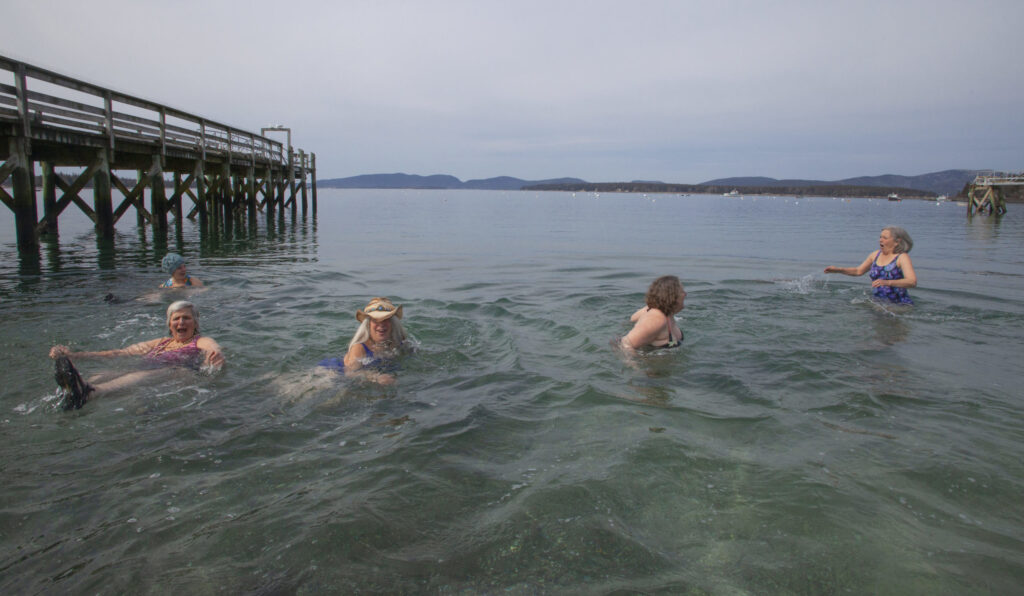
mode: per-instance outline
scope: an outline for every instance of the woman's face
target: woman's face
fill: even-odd
[[[882,230],[880,234],[879,245],[883,252],[892,253],[897,243],[890,231],[886,230]]]
[[[687,294],[681,284],[679,287],[679,294],[675,306],[675,312],[681,311],[684,307],[684,302]]]
[[[172,314],[170,318],[169,328],[171,335],[175,340],[182,341],[190,340],[195,333],[197,325],[196,321],[190,309],[187,308],[177,311]]]
[[[381,343],[390,339],[392,323],[391,318],[380,321],[370,319],[370,334],[371,338],[374,343]]]
[[[172,272],[172,277],[177,280],[184,280],[187,275],[187,271],[186,266],[184,263],[181,265]]]

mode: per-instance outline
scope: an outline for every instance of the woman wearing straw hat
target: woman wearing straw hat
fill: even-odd
[[[161,263],[161,268],[171,277],[159,287],[164,288],[199,287],[205,285],[197,278],[189,275],[186,268],[184,258],[176,253],[168,253],[163,259]]]
[[[394,368],[393,359],[398,351],[406,347],[407,335],[400,322],[403,315],[403,307],[394,305],[387,297],[375,297],[362,309],[356,311],[356,318],[361,324],[352,338],[342,363],[338,363],[336,359],[322,362],[320,365],[343,370],[347,377],[359,377],[382,384],[393,384],[396,379],[391,372]]]

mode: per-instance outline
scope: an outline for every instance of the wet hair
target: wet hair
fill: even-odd
[[[398,317],[393,316],[385,320],[391,321],[391,327],[389,340],[393,343],[395,348],[401,347],[408,337]],[[370,326],[372,319],[366,316],[361,322],[355,333],[349,343],[349,348],[357,344],[367,341],[370,337]]]
[[[195,334],[198,334],[199,330],[199,312],[196,306],[191,302],[183,300],[173,302],[167,309],[166,316],[166,322],[169,329],[172,315],[177,312],[182,310],[189,309],[196,324]]]
[[[894,248],[894,253],[909,253],[913,246],[913,242],[909,234],[904,228],[895,226],[887,226],[882,230],[890,232],[891,236],[896,240],[896,244]]]
[[[655,308],[667,315],[673,314],[675,308],[682,290],[682,286],[681,282],[677,276],[668,275],[657,278],[650,286],[647,291],[645,298],[646,305],[651,308]]]

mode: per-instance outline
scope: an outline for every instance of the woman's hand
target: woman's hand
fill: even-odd
[[[71,351],[67,346],[61,345],[54,345],[49,352],[49,357],[52,359],[56,359],[62,356],[66,356],[70,355]]]
[[[219,368],[223,366],[225,362],[225,358],[219,348],[211,350],[205,352],[205,360],[206,364]]]

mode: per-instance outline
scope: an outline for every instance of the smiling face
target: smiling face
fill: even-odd
[[[391,335],[392,322],[390,318],[379,321],[371,319],[369,322],[370,338],[376,344],[380,344],[389,340]]]
[[[186,266],[184,263],[181,265],[172,272],[172,278],[178,281],[184,281],[187,276],[187,271]]]
[[[197,322],[190,308],[184,308],[171,314],[169,321],[169,328],[171,337],[175,340],[180,342],[184,342],[192,339],[196,332],[197,328]]]

